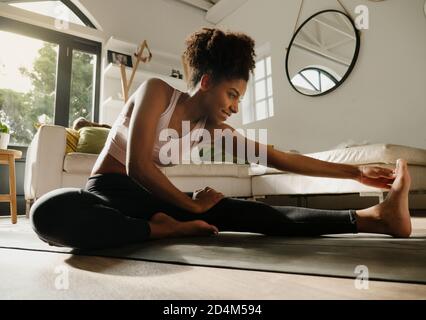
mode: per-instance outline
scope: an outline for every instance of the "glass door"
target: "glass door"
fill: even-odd
[[[0,117],[11,129],[11,145],[28,146],[32,140],[35,133],[41,124],[53,124],[68,127],[79,117],[83,117],[90,121],[98,121],[99,111],[100,77],[102,44],[94,41],[24,23],[0,16]]]
[[[40,124],[53,124],[55,105],[59,45],[10,32],[0,31],[0,117],[3,123],[7,124],[11,132],[10,145],[29,145]]]
[[[93,117],[92,111],[94,110],[95,96],[96,77],[97,55],[77,50],[73,50],[72,57],[72,70],[69,119],[69,127],[72,127],[73,122],[79,117],[83,117],[90,121]]]

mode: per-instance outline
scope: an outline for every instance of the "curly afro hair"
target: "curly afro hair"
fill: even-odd
[[[204,28],[189,36],[186,40],[186,47],[183,57],[190,70],[189,81],[192,88],[196,86],[204,74],[209,74],[215,83],[217,83],[222,80],[243,79],[248,81],[251,73],[255,67],[255,41],[250,37],[242,33],[232,32],[224,32],[218,29],[208,28]]]

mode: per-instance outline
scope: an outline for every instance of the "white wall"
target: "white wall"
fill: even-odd
[[[174,0],[78,0],[82,5],[86,7],[97,20],[102,27],[106,35],[140,44],[144,40],[148,41],[149,46],[153,49],[177,55],[181,55],[185,47],[185,38],[193,32],[204,26],[213,26],[204,19],[205,13],[195,8],[185,5]]]
[[[292,89],[285,75],[285,53],[292,36],[301,0],[249,0],[245,5],[221,22],[219,28],[246,32],[254,38],[259,46],[267,42],[271,43],[275,107],[275,117],[242,127],[241,113],[229,122],[239,128],[269,128],[268,142],[283,150],[295,149],[305,153],[326,150],[350,139],[359,142],[367,140],[373,143],[388,143],[409,145],[415,147],[426,148],[426,20],[423,10],[424,0],[389,0],[376,3],[364,0],[341,0],[354,18],[354,8],[360,4],[367,5],[370,12],[370,29],[362,31],[360,56],[352,73],[345,83],[335,91],[322,97],[305,97]],[[327,9],[343,10],[336,0],[305,1],[300,23],[316,12]]]

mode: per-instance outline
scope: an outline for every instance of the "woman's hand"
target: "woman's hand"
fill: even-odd
[[[396,169],[392,169],[379,167],[375,166],[359,166],[358,168],[360,172],[359,176],[355,179],[359,182],[366,185],[379,188],[390,189],[392,186],[388,185],[393,183],[396,177]]]
[[[193,195],[193,199],[196,205],[195,208],[194,212],[197,213],[203,213],[208,210],[215,206],[218,202],[224,198],[224,196],[222,193],[218,192],[213,189],[209,187],[207,187],[203,189],[196,190]]]

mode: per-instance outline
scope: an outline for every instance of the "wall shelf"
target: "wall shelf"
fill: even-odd
[[[165,81],[172,86],[179,90],[186,92],[187,90],[187,85],[185,81],[181,79],[174,78],[169,76],[145,70],[140,69],[135,73],[134,83],[140,85],[145,81],[151,78],[159,78]],[[104,70],[104,77],[109,78],[116,79],[121,81],[121,77],[120,68],[118,65],[110,63]],[[132,69],[128,67],[125,68],[129,78],[131,74]]]
[[[121,79],[120,66],[113,64],[109,64],[104,70],[104,84],[108,83],[109,90],[105,90],[104,95],[107,97],[101,105],[100,122],[111,125],[113,124],[125,104],[124,99],[120,99],[121,93]],[[130,91],[130,95],[145,81],[152,78],[158,78],[163,80],[173,87],[183,92],[187,92],[187,83],[183,80],[152,72],[143,70],[138,70],[135,75],[134,81]],[[127,67],[126,71],[129,77],[132,69]]]
[[[142,83],[151,78],[159,78],[166,82],[171,86],[181,91],[185,92],[189,89],[185,80],[176,78],[169,76],[173,69],[178,70],[182,69],[181,61],[179,57],[172,54],[161,52],[162,51],[151,50],[153,54],[153,59],[149,63],[140,65],[136,73],[131,87],[128,93],[130,97]],[[99,122],[112,125],[124,106],[124,99],[122,99],[121,76],[120,65],[109,63],[104,60],[104,68],[102,74],[102,99]],[[105,48],[104,57],[107,57],[107,51],[110,50],[121,53],[132,55],[137,51],[138,45],[127,41],[118,39],[111,37],[107,42]],[[126,67],[127,78],[130,79],[133,70],[129,67]]]

